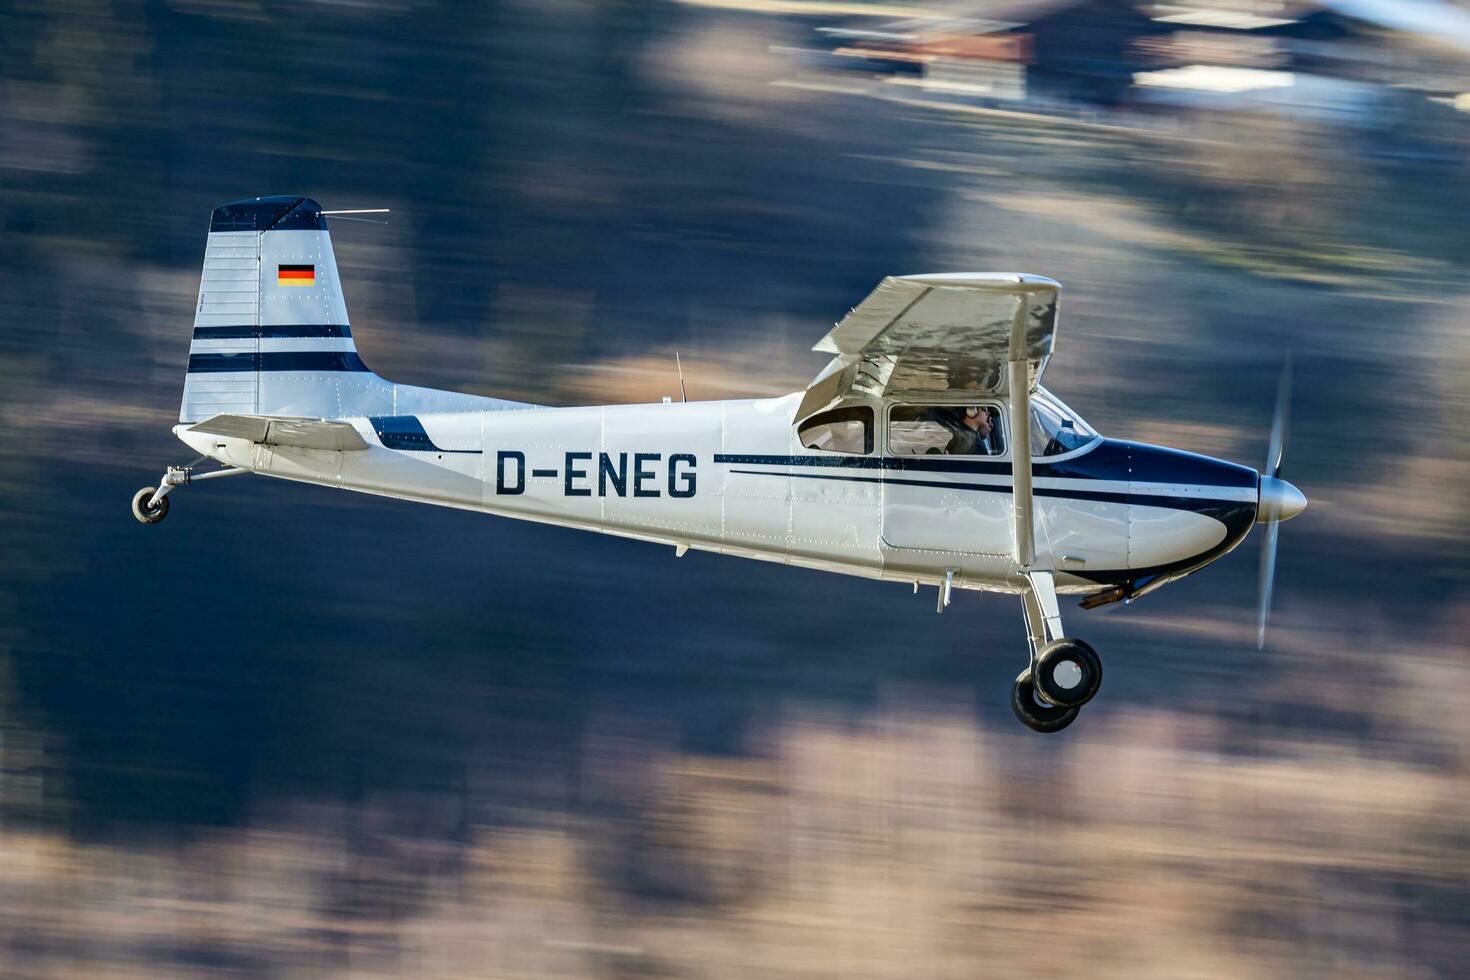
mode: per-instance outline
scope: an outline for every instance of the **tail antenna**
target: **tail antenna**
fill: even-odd
[[[681,396],[681,400],[686,403],[688,401],[684,378],[682,370],[682,364],[679,352],[676,350],[676,365],[678,373]]]
[[[344,220],[353,220],[381,224],[388,224],[388,216],[391,212],[389,208],[378,209],[323,210],[318,213],[323,216],[339,217]],[[365,217],[378,215],[385,216],[380,219],[376,217]]]

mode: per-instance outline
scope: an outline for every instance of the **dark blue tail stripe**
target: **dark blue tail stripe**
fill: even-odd
[[[289,324],[285,325],[240,325],[195,327],[192,339],[199,340],[230,339],[296,339],[319,338],[351,338],[351,332],[348,324]]]
[[[303,351],[296,352],[228,353],[197,353],[190,356],[188,370],[190,374],[203,373],[288,371],[323,372],[368,372],[369,369],[355,352],[325,351]]]

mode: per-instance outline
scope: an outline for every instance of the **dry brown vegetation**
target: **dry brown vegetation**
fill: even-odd
[[[1443,976],[1470,939],[1463,913],[1470,896],[1470,801],[1461,747],[1453,764],[1427,767],[1391,762],[1376,741],[1264,740],[1246,754],[1225,751],[1219,724],[1161,711],[1119,711],[1068,744],[1041,745],[1025,734],[977,727],[970,704],[948,692],[897,688],[857,726],[794,706],[773,730],[763,752],[743,759],[674,753],[637,740],[587,745],[586,797],[643,801],[638,820],[567,813],[511,828],[477,827],[461,845],[435,844],[391,828],[393,811],[454,807],[436,796],[371,800],[353,817],[336,805],[303,806],[175,847],[75,843],[51,834],[17,830],[0,837],[0,969],[14,976],[149,976],[220,971],[278,975],[570,977],[618,975],[729,977],[1017,977],[1053,974],[1111,977]],[[371,848],[341,830],[366,825]]]

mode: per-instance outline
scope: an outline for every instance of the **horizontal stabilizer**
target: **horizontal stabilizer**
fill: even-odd
[[[369,448],[368,444],[351,424],[345,422],[306,418],[277,417],[231,414],[220,414],[190,427],[190,431],[248,440],[258,444],[309,449],[341,451],[355,451]]]

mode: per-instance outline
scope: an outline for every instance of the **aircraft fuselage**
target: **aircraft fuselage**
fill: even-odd
[[[1014,558],[1010,456],[889,456],[881,426],[873,453],[858,456],[816,451],[800,445],[792,421],[799,394],[769,399],[560,408],[516,407],[495,410],[347,418],[370,447],[354,453],[266,445],[176,428],[185,443],[223,463],[271,476],[642,539],[671,545],[869,577],[934,584],[951,572],[956,587],[1009,592],[1021,589]],[[1033,459],[1037,560],[1055,569],[1058,591],[1081,593],[1126,583],[1157,585],[1203,567],[1240,543],[1256,519],[1258,479],[1251,468],[1165,448],[1099,438],[1068,454]]]

